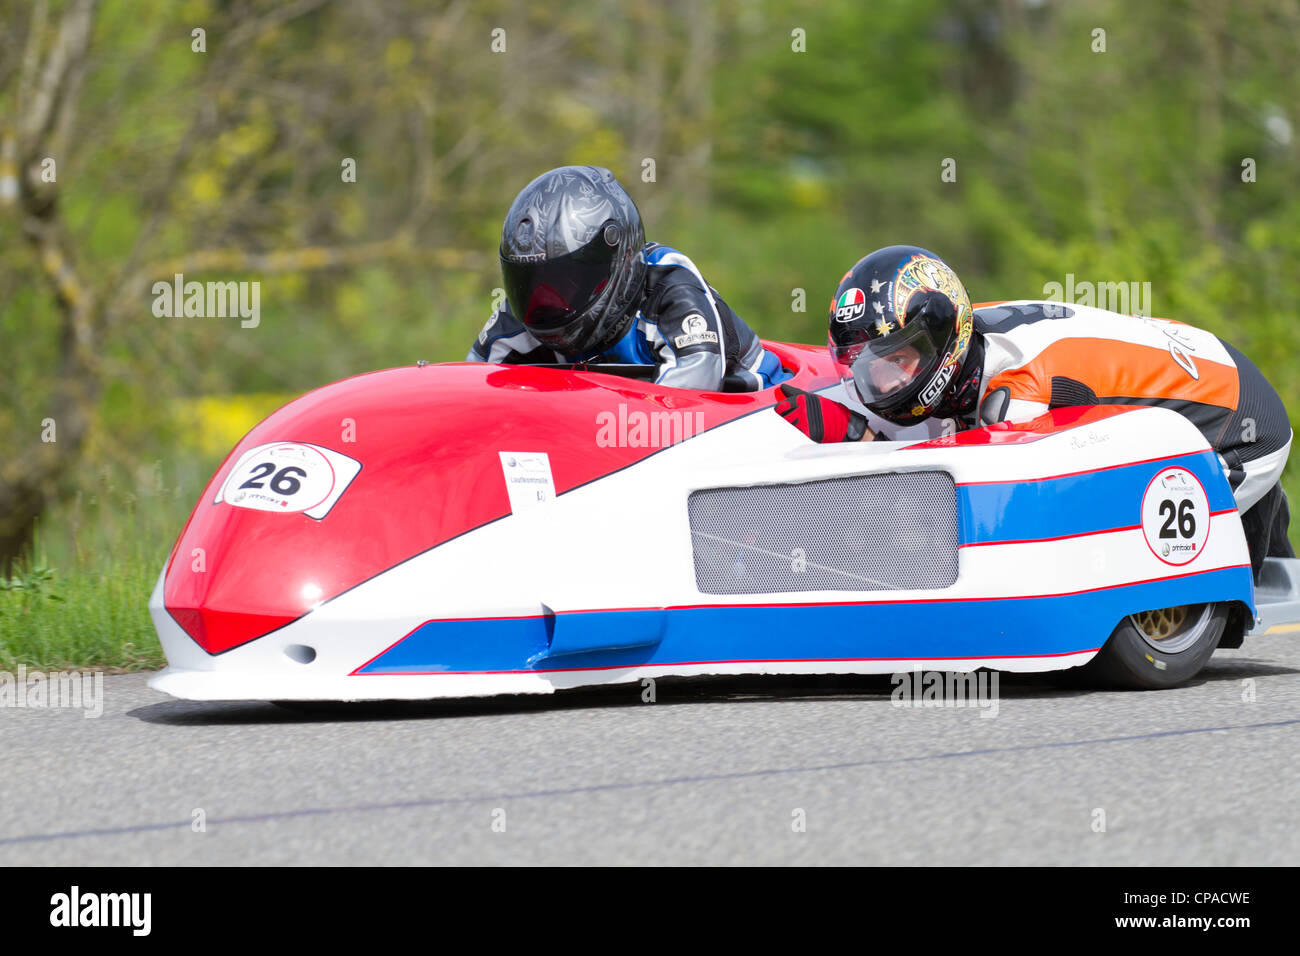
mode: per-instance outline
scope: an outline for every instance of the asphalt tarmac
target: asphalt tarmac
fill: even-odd
[[[0,778],[0,865],[198,864],[834,864],[1231,865],[1300,863],[1300,634],[1248,639],[1244,649],[1218,652],[1196,683],[1170,692],[1125,692],[1061,689],[1043,679],[1001,675],[995,707],[898,707],[889,678],[732,678],[658,682],[653,703],[643,702],[641,685],[560,695],[297,714],[266,703],[185,703],[147,689],[144,675],[106,676],[102,716],[88,719],[77,709],[0,708],[0,739],[8,772]]]

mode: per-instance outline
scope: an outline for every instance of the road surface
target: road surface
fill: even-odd
[[[827,678],[660,681],[653,704],[642,702],[640,687],[318,716],[297,715],[266,703],[183,703],[147,689],[144,674],[105,677],[103,716],[90,720],[74,709],[0,708],[0,733],[9,770],[0,781],[0,864],[242,864],[1294,864],[1300,861],[1300,634],[1250,639],[1242,650],[1218,652],[1196,684],[1171,692],[1065,691],[1037,678],[1001,677],[995,708],[898,708],[889,679]]]

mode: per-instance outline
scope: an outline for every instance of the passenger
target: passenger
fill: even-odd
[[[708,284],[692,261],[675,249],[646,241],[637,207],[609,170],[592,166],[568,166],[548,171],[527,185],[515,199],[506,216],[499,253],[507,301],[490,317],[467,356],[467,361],[513,364],[597,362],[655,365],[658,385],[714,391],[758,391],[791,377],[745,323]]]
[[[1103,404],[1164,406],[1179,412],[1195,424],[1218,454],[1241,515],[1257,582],[1265,556],[1294,557],[1288,537],[1289,507],[1279,480],[1291,448],[1292,432],[1281,397],[1243,353],[1208,332],[1170,320],[1127,316],[1095,308],[1042,301],[1010,302],[973,311],[966,290],[954,272],[935,255],[914,246],[891,246],[865,256],[841,279],[830,309],[830,349],[844,376],[848,392],[877,417],[873,424],[863,415],[825,397],[783,385],[776,411],[818,443],[888,439],[898,428],[934,419],[951,419],[958,429],[1030,419],[1055,408]]]

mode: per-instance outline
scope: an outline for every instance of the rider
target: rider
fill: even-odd
[[[506,215],[499,249],[506,299],[485,325],[465,360],[511,364],[601,362],[655,365],[658,385],[716,391],[757,391],[789,378],[775,355],[764,349],[756,335],[705,280],[692,261],[675,249],[645,241],[643,224],[634,203],[609,170],[592,166],[566,166],[543,173],[518,194]]]
[[[1240,351],[1208,332],[1169,320],[1127,316],[1095,308],[1040,301],[1011,302],[973,310],[966,290],[954,272],[934,254],[913,246],[890,246],[862,258],[842,277],[830,309],[830,349],[849,390],[876,417],[872,420],[828,398],[783,385],[777,411],[816,442],[886,439],[900,428],[935,419],[950,419],[957,429],[1029,419],[1055,408],[1095,404],[1162,405],[1180,412],[1197,426],[1220,458],[1241,515],[1257,579],[1265,556],[1293,556],[1287,533],[1290,512],[1279,480],[1290,450],[1292,433],[1283,401],[1261,373]]]

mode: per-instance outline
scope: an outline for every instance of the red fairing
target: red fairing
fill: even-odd
[[[236,647],[297,619],[321,603],[422,552],[510,513],[499,451],[547,452],[557,495],[617,471],[660,450],[598,443],[598,415],[625,406],[629,412],[681,411],[705,430],[775,404],[776,391],[725,394],[668,388],[597,373],[462,363],[401,368],[362,375],[318,389],[288,404],[251,430],[218,470],[199,501],[172,554],[164,584],[164,603],[171,616],[212,655]],[[322,518],[215,502],[226,479],[248,449],[279,442],[315,445],[359,462],[360,470]],[[840,380],[825,347],[765,343],[795,375],[792,384],[807,390],[824,388]]]
[[[1019,444],[1036,441],[1062,431],[1087,425],[1132,410],[1132,406],[1103,405],[1071,407],[1055,409],[1026,422],[1003,422],[910,445],[909,448],[943,448],[986,445]]]

